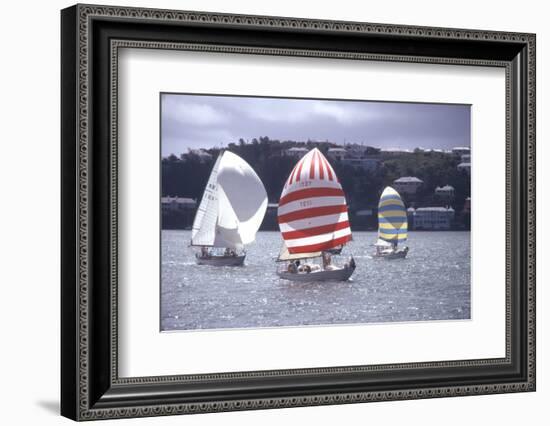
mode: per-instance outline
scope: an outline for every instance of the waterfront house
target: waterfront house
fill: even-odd
[[[457,166],[457,170],[460,171],[465,171],[469,176],[471,173],[471,164],[469,163],[461,163]]]
[[[168,197],[161,197],[162,227],[162,229],[190,229],[196,211],[197,203],[194,199],[183,197]]]
[[[393,181],[393,188],[401,194],[415,194],[424,182],[420,179],[412,176],[407,176],[405,177],[401,177]]]
[[[455,210],[451,207],[421,207],[414,210],[413,216],[413,229],[418,230],[449,230],[455,215]]]
[[[377,169],[381,161],[377,158],[373,158],[359,157],[360,158],[352,157],[347,157],[342,160],[342,164],[358,169],[362,169],[368,171],[373,171]]]
[[[194,199],[183,197],[161,197],[161,205],[163,213],[168,212],[175,212],[189,210],[195,210],[197,203]]]
[[[208,162],[212,159],[212,155],[203,149],[189,149],[187,154],[183,154],[181,158],[185,159],[193,157],[198,158],[198,160],[202,163]]]
[[[358,169],[369,171],[373,171],[377,169],[380,163],[380,159],[378,158],[367,157],[366,153],[368,148],[364,146],[356,144],[349,144],[345,148],[337,147],[328,148],[327,155],[331,160],[340,161],[343,165]]]
[[[285,151],[285,155],[297,159],[299,159],[309,152],[308,148],[302,147],[293,147],[291,148],[290,148]]]
[[[415,210],[414,207],[409,207],[407,210],[407,217],[410,230],[411,229],[413,229],[414,217]]]
[[[439,187],[439,186],[435,189],[434,193],[437,198],[441,200],[451,200],[453,199],[455,194],[455,190],[453,186],[449,185],[444,185],[446,186]]]
[[[459,156],[464,155],[469,155],[471,151],[470,147],[455,147],[452,149],[452,153]]]
[[[387,148],[379,150],[381,151],[379,152],[385,156],[396,156],[404,154],[410,154],[412,151],[408,149],[396,148]]]
[[[429,153],[434,153],[445,154],[449,152],[447,151],[442,149],[436,148],[428,148],[418,147],[414,149],[415,154],[416,152]]]
[[[277,211],[278,213],[278,203],[268,203],[267,206],[265,215],[260,230],[278,230]]]
[[[327,156],[331,159],[339,161],[341,161],[345,158],[347,154],[347,150],[345,148],[335,147],[331,147],[333,148],[329,148],[327,152]]]

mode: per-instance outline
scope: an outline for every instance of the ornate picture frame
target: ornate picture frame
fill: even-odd
[[[85,420],[257,409],[529,391],[535,391],[535,34],[517,33],[254,16],[87,5],[76,5],[61,12],[62,86],[61,158],[62,224],[61,340],[61,414],[75,420]],[[119,48],[181,50],[395,62],[501,67],[506,71],[506,356],[502,358],[412,363],[341,366],[318,368],[144,377],[119,377],[118,370],[118,201],[117,101]]]

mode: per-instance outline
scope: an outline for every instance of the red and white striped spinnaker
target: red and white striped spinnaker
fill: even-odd
[[[278,209],[278,219],[279,227],[287,249],[290,254],[305,254],[317,252],[337,247],[351,240],[351,233],[345,196],[336,174],[328,161],[318,149],[314,148],[310,151],[297,163],[286,182],[280,198]]]

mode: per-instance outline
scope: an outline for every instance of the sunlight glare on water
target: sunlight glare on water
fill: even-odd
[[[280,251],[281,239],[279,232],[258,232],[255,244],[248,246],[245,267],[220,267],[196,265],[193,249],[189,247],[190,231],[173,231],[163,230],[162,237],[161,326],[162,331],[175,330],[215,329],[394,322],[431,320],[470,319],[470,232],[410,232],[408,243],[410,250],[406,259],[389,260],[372,258],[377,235],[373,232],[354,232],[352,241],[344,250],[341,257],[354,256],[358,267],[348,282],[299,283],[282,280],[277,276],[275,259]]]

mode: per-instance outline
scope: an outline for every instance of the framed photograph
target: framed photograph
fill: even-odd
[[[77,5],[61,11],[62,85],[62,308],[61,413],[69,419],[85,420],[486,394],[535,390],[535,34],[517,33],[84,5]]]

